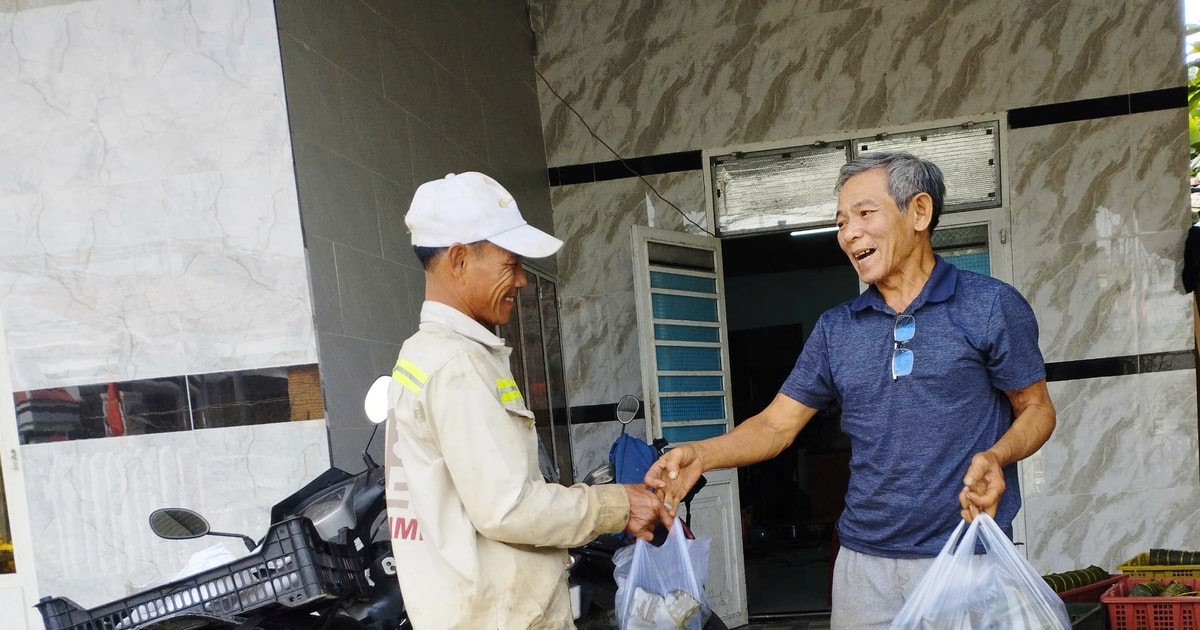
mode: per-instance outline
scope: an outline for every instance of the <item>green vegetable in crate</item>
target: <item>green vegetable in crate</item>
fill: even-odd
[[[1149,552],[1149,565],[1156,566],[1185,565],[1200,565],[1200,551],[1191,551],[1167,549],[1156,549],[1152,548]]]
[[[1074,570],[1061,573],[1053,573],[1042,576],[1055,593],[1062,593],[1077,588],[1096,583],[1109,577],[1108,572],[1100,567],[1093,565],[1085,569]]]
[[[1179,597],[1196,593],[1190,586],[1175,580],[1171,580],[1166,586],[1160,596],[1165,597]]]
[[[1167,585],[1156,579],[1151,579],[1147,581],[1135,584],[1131,589],[1129,595],[1131,597],[1155,597],[1161,595],[1165,590]]]

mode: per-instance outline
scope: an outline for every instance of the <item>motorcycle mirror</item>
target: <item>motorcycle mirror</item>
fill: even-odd
[[[615,483],[615,469],[612,463],[608,462],[604,462],[585,475],[581,483],[588,485],[594,485]]]
[[[210,525],[202,515],[191,510],[179,508],[165,508],[154,510],[149,517],[149,523],[153,532],[161,538],[174,540],[198,538],[207,535],[210,531]]]
[[[624,425],[629,424],[636,415],[640,408],[640,402],[635,396],[626,394],[622,397],[618,403],[616,409],[616,415],[619,422]]]
[[[364,411],[372,423],[377,424],[383,423],[387,419],[388,411],[388,392],[391,376],[384,375],[377,378],[368,390],[364,400]]]

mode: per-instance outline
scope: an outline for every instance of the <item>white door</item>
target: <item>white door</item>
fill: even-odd
[[[37,600],[36,582],[33,570],[32,537],[29,524],[19,456],[19,446],[13,396],[3,324],[0,320],[0,560],[0,627],[15,630],[31,630],[44,628],[39,614],[33,607]],[[12,550],[12,565],[8,564],[8,553]]]
[[[734,428],[729,380],[728,338],[725,317],[722,264],[719,239],[634,225],[633,233],[635,293],[648,437],[663,437],[672,445],[722,434]],[[731,628],[747,623],[748,617],[737,470],[725,469],[706,472],[707,484],[692,502],[691,526],[695,534],[712,537],[706,595],[715,613]]]

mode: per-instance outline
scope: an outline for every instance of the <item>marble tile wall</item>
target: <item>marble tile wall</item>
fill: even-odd
[[[1186,174],[1186,111],[1165,111],[1015,130],[1008,135],[1015,282],[1038,313],[1043,351],[1049,362],[1187,350],[1194,345],[1190,297],[1181,290],[1183,240],[1189,225]],[[1200,511],[1195,370],[1188,370],[1054,383],[1050,389],[1060,416],[1055,434],[1042,451],[1022,464],[1029,557],[1041,568],[1063,570],[1084,562],[1112,568],[1152,546],[1189,545],[1196,531],[1186,525]]]
[[[1009,133],[1015,278],[1038,314],[1047,361],[1056,361],[1180,350],[1190,346],[1192,336],[1189,298],[1182,293],[1180,274],[1184,234],[1189,226],[1187,188],[1179,173],[1186,172],[1186,114],[1182,109],[1017,130]]]
[[[19,391],[316,363],[317,353],[272,0],[251,0],[193,3],[174,1],[93,0],[86,2],[0,2],[0,226],[0,299],[13,389]],[[180,569],[190,552],[210,543],[158,544],[144,521],[153,508],[175,503],[202,509],[221,527],[261,534],[268,520],[265,508],[329,465],[325,422],[320,421],[20,446],[28,505],[11,507],[26,512],[38,536],[33,555],[40,594],[67,595],[88,606],[121,596],[135,585]]]
[[[161,2],[154,11],[129,0],[96,0],[91,2],[0,5],[0,206],[0,306],[4,311],[14,388],[26,389],[316,362],[316,349],[271,0],[244,0],[200,4]]]
[[[1197,498],[1200,464],[1197,460],[1196,384],[1193,370],[1050,383],[1050,392],[1058,413],[1058,428],[1040,452],[1021,464],[1028,557],[1042,571],[1060,571],[1095,564],[1115,572],[1118,565],[1151,547],[1190,548],[1196,547],[1196,519],[1200,514],[1200,502]]]
[[[537,66],[552,87],[577,109],[597,134],[624,156],[638,156],[809,136],[826,132],[871,128],[1182,85],[1185,79],[1181,58],[1181,3],[1156,0],[1083,0],[1078,2],[1032,3],[1015,0],[963,0],[948,10],[943,2],[823,1],[817,0],[692,3],[685,0],[619,2],[539,0],[532,11],[540,43]],[[613,159],[561,101],[539,83],[549,165],[557,166]]]
[[[246,554],[245,546],[237,539],[210,538],[173,542],[156,538],[146,522],[151,511],[161,507],[186,507],[203,513],[217,531],[243,533],[257,539],[266,533],[271,505],[283,499],[330,466],[324,419],[273,424],[22,446],[22,459],[26,494],[38,503],[30,509],[30,522],[38,540],[33,552],[40,595],[69,597],[87,609],[125,596],[152,580],[176,575],[196,552],[220,543],[238,558]]]
[[[636,316],[634,305],[631,231],[634,224],[677,230],[700,231],[692,222],[705,226],[703,179],[698,171],[646,177],[662,198],[637,179],[625,179],[588,185],[564,186],[552,190],[556,234],[568,235],[558,256],[560,313],[568,401],[571,406],[615,403],[624,393],[643,397]],[[679,212],[662,199],[665,198],[679,208]]]
[[[540,40],[537,68],[603,140],[627,157],[805,138],[1039,105],[1183,86],[1181,3],[1140,0],[1043,3],[984,0],[910,2],[797,0],[720,3],[541,0],[531,11]],[[1193,346],[1190,306],[1179,285],[1183,240],[1188,223],[1186,115],[1177,109],[1011,131],[1005,144],[1015,286],[1032,302],[1041,326],[1041,343],[1048,362],[1187,350]],[[1060,408],[1058,430],[1042,452],[1024,463],[1028,556],[1042,570],[1062,570],[1097,562],[1110,569],[1142,549],[1194,540],[1196,530],[1186,524],[1200,507],[1195,370],[1054,383],[1050,391]],[[573,405],[611,401],[614,369],[637,359],[628,256],[628,224],[643,221],[642,186],[635,179],[557,187],[552,192],[556,233],[568,243],[560,257],[569,394]],[[539,85],[549,165],[558,166],[612,160],[612,155],[544,84]],[[676,173],[671,194],[702,209],[704,182],[698,173]],[[587,437],[576,430],[576,461],[587,461]],[[621,383],[639,383],[640,377],[626,369]]]

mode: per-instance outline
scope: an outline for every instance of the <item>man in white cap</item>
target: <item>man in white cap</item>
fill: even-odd
[[[490,176],[467,171],[420,185],[405,218],[417,256],[425,269],[426,289],[419,331],[403,343],[389,393],[392,415],[387,426],[388,517],[401,589],[412,623],[417,630],[563,628],[574,628],[565,571],[567,548],[582,545],[600,534],[625,530],[649,541],[656,524],[670,522],[661,501],[643,485],[566,486],[545,482],[540,472],[534,414],[528,410],[509,368],[510,349],[492,330],[510,319],[518,290],[527,284],[521,258],[553,255],[563,243],[525,222],[512,196]]]

